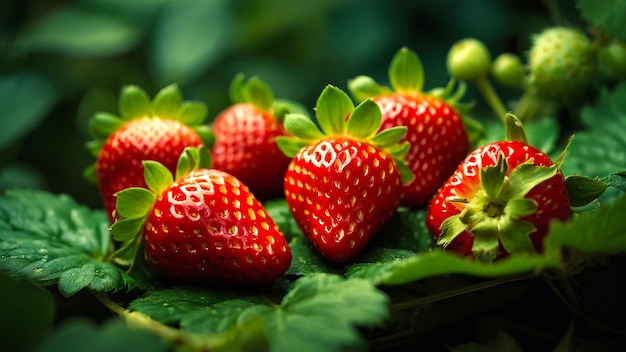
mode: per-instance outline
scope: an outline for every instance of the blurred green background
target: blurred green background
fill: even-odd
[[[314,1],[190,0],[74,0],[3,0],[0,5],[0,190],[18,186],[41,188],[56,193],[68,193],[80,202],[94,208],[102,207],[96,188],[82,177],[83,169],[94,161],[83,145],[90,139],[86,122],[95,111],[117,112],[117,99],[120,88],[127,84],[138,84],[152,95],[167,84],[178,83],[186,99],[201,100],[208,105],[211,119],[229,104],[228,85],[235,74],[257,75],[272,87],[277,97],[296,100],[311,110],[318,95],[326,84],[334,84],[345,90],[347,80],[359,74],[365,74],[387,84],[387,66],[399,47],[406,46],[418,53],[425,68],[425,89],[446,85],[449,79],[445,65],[446,52],[454,42],[465,37],[476,37],[488,44],[492,57],[507,50],[522,55],[528,49],[530,36],[556,20],[545,1],[461,0],[418,1],[384,0],[318,0]],[[574,1],[554,1],[561,9],[558,15],[570,19],[577,19]],[[475,100],[480,114],[482,102],[471,87],[465,100]]]

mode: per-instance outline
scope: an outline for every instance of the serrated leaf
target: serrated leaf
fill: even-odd
[[[186,125],[191,126],[199,125],[203,123],[206,119],[208,111],[206,104],[202,102],[188,101],[182,103],[181,109],[175,119]]]
[[[626,192],[626,171],[622,171],[611,175],[609,175],[601,179],[609,186],[614,187],[622,191],[622,192]]]
[[[180,111],[183,100],[182,94],[177,85],[172,84],[159,91],[152,102],[152,109],[155,117],[167,119],[175,119]]]
[[[626,84],[622,83],[613,90],[603,90],[595,104],[586,106],[582,109],[581,116],[587,129],[576,133],[575,137],[569,146],[568,152],[561,169],[565,175],[580,175],[590,177],[603,177],[623,170],[626,163],[626,103]],[[599,200],[609,202],[615,200],[621,193],[615,189],[608,189]]]
[[[241,324],[254,319],[262,318],[269,343],[269,351],[285,351],[289,350],[306,351],[337,351],[349,348],[364,348],[364,340],[356,327],[371,327],[379,325],[388,317],[388,297],[367,281],[363,280],[346,280],[337,275],[319,273],[303,277],[294,282],[279,303],[270,304],[267,299],[256,294],[224,290],[194,289],[187,288],[153,292],[146,297],[130,302],[131,309],[147,314],[160,321],[171,324],[177,322],[185,329],[191,329],[196,333],[213,334],[228,330],[235,323]],[[208,325],[207,320],[214,323]]]
[[[217,0],[219,1],[196,1],[166,2],[161,9],[161,15],[156,18],[152,40],[149,46],[149,57],[152,68],[156,74],[159,81],[163,83],[172,83],[185,84],[197,78],[206,70],[214,65],[227,53],[233,42],[235,26],[233,7],[229,1]],[[198,35],[203,32],[208,35]]]
[[[316,102],[316,113],[317,121],[325,135],[342,135],[346,130],[346,118],[354,111],[354,106],[351,100],[347,94],[338,88],[328,84],[322,92]]]
[[[600,29],[607,34],[621,40],[626,40],[626,25],[624,24],[622,14],[626,12],[626,1],[622,0],[603,1],[591,0],[577,0],[577,7],[580,11],[581,17]]]
[[[348,117],[347,124],[347,133],[351,136],[363,140],[367,140],[375,136],[381,126],[382,120],[382,116],[380,108],[377,103],[370,99],[368,99],[357,105],[352,114]]]
[[[151,102],[149,97],[143,89],[134,85],[130,85],[122,88],[119,100],[119,110],[122,117],[126,120],[130,120],[145,117],[149,117],[151,114]]]
[[[572,221],[566,223],[554,222],[549,235],[546,241],[546,246],[555,247],[567,247],[583,253],[600,253],[609,254],[618,253],[626,251],[626,222],[624,222],[624,215],[626,212],[626,196],[622,196],[613,203],[604,205],[600,207],[595,211],[582,213],[574,217]]]
[[[156,194],[148,189],[137,187],[129,188],[116,193],[116,209],[121,218],[128,219],[135,219],[145,217],[149,212],[156,200]]]
[[[389,69],[389,77],[391,86],[394,91],[402,93],[415,92],[420,92],[423,87],[424,76],[422,63],[416,53],[403,46],[396,54],[391,61]]]
[[[519,274],[543,270],[547,268],[558,268],[560,264],[558,258],[552,255],[526,254],[517,254],[494,263],[481,262],[462,257],[457,254],[438,250],[430,252],[419,254],[401,259],[385,262],[355,264],[348,269],[347,274],[348,278],[361,278],[371,281],[376,284],[391,285],[401,285],[427,278],[453,274],[463,274],[485,278]]]
[[[63,282],[78,281],[79,285],[68,284],[58,288],[64,296],[72,296],[81,285],[87,281],[86,288],[99,291],[115,291],[131,285],[133,280],[124,272],[109,263],[101,261],[107,255],[110,244],[110,236],[108,230],[108,219],[102,211],[95,212],[77,204],[74,200],[65,195],[55,195],[40,191],[10,190],[0,200],[0,269],[9,276],[30,279],[45,285],[56,284],[63,277]]]

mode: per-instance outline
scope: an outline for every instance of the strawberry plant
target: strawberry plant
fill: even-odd
[[[7,2],[1,6],[0,81],[0,151],[0,339],[4,349],[19,351],[83,350],[194,351],[591,350],[626,350],[626,260],[626,160],[625,1],[521,2],[405,2],[397,10],[384,2],[298,2],[278,0],[276,6],[218,0],[209,2],[117,1]],[[258,79],[233,72],[253,73],[267,78],[273,89]]]

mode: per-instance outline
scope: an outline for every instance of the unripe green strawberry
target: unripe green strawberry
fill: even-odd
[[[594,46],[585,34],[575,28],[563,27],[550,27],[533,37],[533,43],[529,55],[529,84],[536,89],[539,94],[549,99],[566,100],[581,95],[589,84],[596,71],[596,59]]]
[[[451,76],[458,79],[468,81],[472,81],[480,77],[484,77],[489,73],[491,66],[491,57],[488,48],[480,41],[474,38],[466,38],[459,41],[453,45],[448,53],[447,60],[447,64],[448,70]]]
[[[491,68],[491,74],[495,81],[500,84],[507,87],[521,87],[524,82],[526,73],[523,65],[520,59],[517,55],[510,53],[502,53],[496,57]]]

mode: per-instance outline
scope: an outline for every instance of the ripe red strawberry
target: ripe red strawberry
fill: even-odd
[[[404,161],[416,176],[413,181],[403,186],[401,205],[415,207],[425,205],[469,151],[469,139],[463,120],[455,108],[441,97],[422,92],[423,74],[421,62],[415,53],[403,47],[392,60],[389,71],[389,77],[392,89],[380,86],[368,77],[362,75],[348,82],[352,95],[360,101],[372,96],[382,110],[381,130],[396,126],[407,126],[407,133],[403,140],[410,142],[410,149]]]
[[[243,75],[238,75],[234,78],[231,88],[231,99],[234,104],[227,108],[217,117],[212,126],[217,139],[212,150],[214,168],[226,171],[239,179],[248,186],[255,196],[261,199],[279,198],[283,193],[282,180],[290,159],[283,154],[276,145],[275,138],[287,134],[282,123],[285,111],[279,107],[275,106],[273,94],[269,86],[262,82],[257,78],[251,78],[245,85],[243,81]]]
[[[399,205],[402,183],[407,181],[413,176],[400,159],[408,149],[408,142],[397,144],[406,131],[406,127],[398,127],[378,133],[381,120],[380,108],[370,98],[355,108],[347,94],[335,87],[329,86],[321,93],[316,105],[317,119],[322,131],[307,117],[294,114],[287,115],[285,125],[288,131],[297,138],[278,138],[279,145],[286,154],[293,157],[284,179],[285,196],[293,216],[305,235],[319,252],[331,261],[349,261],[359,254],[367,244],[393,216]]]
[[[511,253],[542,251],[544,238],[549,230],[550,220],[567,220],[571,214],[570,204],[563,176],[547,155],[524,142],[510,140],[490,143],[470,153],[439,191],[430,204],[427,213],[426,224],[437,240],[447,250],[458,252],[466,256],[472,256],[482,261],[490,261],[504,257]]]
[[[117,210],[121,218],[112,225],[112,232],[115,238],[125,244],[116,254],[118,261],[129,265],[135,257],[139,242],[143,239],[146,257],[160,275],[167,280],[179,282],[219,282],[265,284],[273,282],[285,274],[291,263],[291,251],[279,228],[260,203],[243,183],[228,173],[210,168],[210,152],[205,148],[188,147],[181,156],[174,181],[171,173],[162,164],[152,161],[144,161],[146,182],[149,188],[130,188],[117,193]]]
[[[210,143],[211,135],[207,127],[200,125],[206,117],[206,107],[201,102],[182,102],[182,96],[176,86],[169,86],[160,91],[152,102],[145,92],[136,86],[127,86],[122,89],[120,100],[120,117],[107,113],[96,113],[89,123],[94,140],[89,144],[97,159],[90,171],[96,175],[91,175],[95,180],[104,203],[104,207],[111,221],[114,221],[115,199],[114,193],[130,187],[145,187],[142,160],[157,160],[170,170],[174,171],[179,156],[187,146],[197,146]]]

